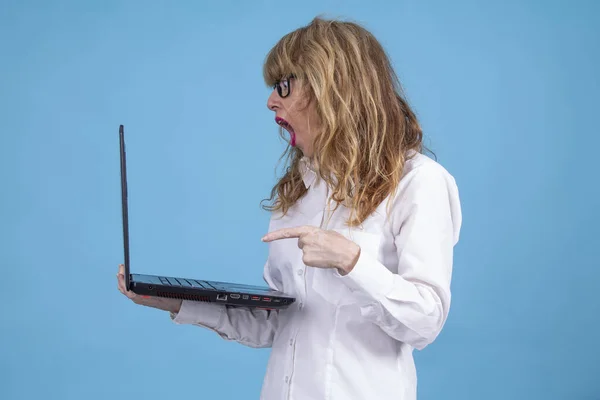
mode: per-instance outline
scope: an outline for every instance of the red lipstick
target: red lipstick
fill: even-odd
[[[296,136],[292,126],[284,119],[280,117],[275,117],[275,121],[278,125],[287,130],[290,135],[290,143],[293,148],[296,144]]]

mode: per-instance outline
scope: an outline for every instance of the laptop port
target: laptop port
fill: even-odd
[[[263,297],[263,301],[266,302],[271,302],[271,298],[267,297]]]
[[[154,290],[154,286],[152,285],[148,285],[148,290]]]
[[[247,295],[243,295],[242,298],[244,300],[248,300],[249,296]]]
[[[251,300],[256,301],[260,300],[260,296],[253,296],[252,295]]]
[[[230,294],[230,298],[233,299],[238,299],[240,298],[240,294]]]
[[[218,294],[217,296],[217,300],[222,301],[226,301],[227,299],[227,294]]]

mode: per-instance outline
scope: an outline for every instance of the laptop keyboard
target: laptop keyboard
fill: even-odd
[[[208,282],[204,281],[200,281],[191,279],[176,278],[158,277],[163,285],[170,286],[188,287],[192,287],[217,290],[215,287]]]
[[[178,287],[194,289],[202,289],[211,291],[245,293],[250,294],[265,295],[269,296],[273,295],[271,290],[266,287],[260,287],[256,286],[223,282],[199,280],[186,278],[179,278],[160,276],[152,276],[152,280],[157,279],[165,286]]]

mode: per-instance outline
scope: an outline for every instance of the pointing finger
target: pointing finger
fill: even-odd
[[[262,241],[267,242],[288,238],[298,238],[302,235],[310,232],[316,228],[308,226],[298,226],[300,227],[286,228],[280,229],[269,233],[262,237]]]

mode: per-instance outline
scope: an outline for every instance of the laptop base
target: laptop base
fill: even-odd
[[[139,295],[152,296],[221,304],[232,306],[274,309],[285,308],[295,301],[281,293],[263,287],[222,282],[158,276],[137,274],[130,274],[130,290]]]

